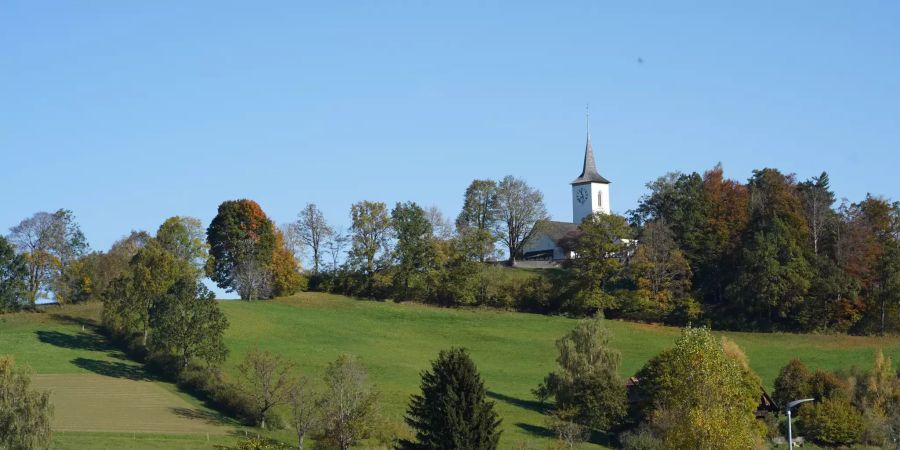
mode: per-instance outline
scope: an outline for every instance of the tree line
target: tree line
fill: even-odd
[[[384,203],[364,201],[353,205],[348,233],[334,233],[321,218],[326,243],[349,246],[346,263],[327,266],[312,274],[310,288],[373,298],[420,301],[448,306],[482,305],[535,312],[586,315],[602,312],[607,316],[678,325],[702,323],[723,329],[844,332],[862,334],[885,333],[900,331],[900,203],[871,195],[858,202],[836,201],[826,173],[801,182],[774,169],[756,170],[746,183],[725,179],[720,165],[701,174],[670,173],[648,184],[649,191],[627,216],[594,214],[558,242],[562,248],[578,256],[563,263],[561,270],[514,274],[494,264],[503,246],[511,264],[520,256],[525,245],[547,222],[541,192],[510,176],[500,181],[474,180],[464,193],[462,210],[453,225],[438,211],[405,201],[390,209]],[[312,244],[314,256],[322,251]]]
[[[474,180],[463,193],[463,207],[453,222],[436,208],[411,203],[356,202],[349,210],[350,224],[346,231],[330,225],[316,204],[307,204],[294,222],[276,226],[253,200],[225,201],[204,233],[197,219],[173,218],[191,231],[183,239],[196,243],[202,254],[194,255],[196,265],[219,286],[249,300],[287,295],[305,288],[380,299],[411,300],[447,306],[487,306],[533,312],[587,316],[602,312],[608,317],[674,324],[701,323],[723,329],[844,332],[865,334],[900,331],[900,203],[871,195],[858,202],[837,201],[826,174],[802,181],[773,169],[756,170],[746,183],[725,179],[720,165],[703,173],[670,173],[648,184],[648,192],[627,216],[594,214],[558,242],[578,256],[558,270],[535,272],[505,270],[496,261],[505,253],[508,263],[514,263],[529,240],[546,225],[547,214],[540,191],[511,175],[499,180]],[[91,252],[71,210],[38,213],[12,228],[8,238],[0,240],[0,308],[7,310],[30,305],[49,292],[58,303],[100,299],[151,235],[137,231],[115,243],[108,252]],[[308,252],[311,266],[302,272],[299,260]]]

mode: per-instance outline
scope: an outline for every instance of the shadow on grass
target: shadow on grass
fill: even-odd
[[[213,425],[232,426],[238,425],[237,423],[221,415],[211,411],[179,407],[175,407],[171,408],[171,411],[178,416],[193,420],[202,421],[205,423]]]
[[[515,424],[519,428],[528,433],[536,436],[549,437],[553,437],[555,436],[554,432],[550,429],[545,427],[529,424],[519,422]]]
[[[62,323],[78,325],[84,328],[88,328],[95,329],[98,325],[96,321],[92,319],[84,317],[75,316],[67,314],[55,313],[50,313],[53,319]]]
[[[522,408],[542,413],[548,408],[548,404],[543,404],[534,400],[527,400],[514,397],[493,391],[488,390],[486,393],[487,397],[497,400]]]
[[[145,372],[141,366],[119,362],[112,362],[78,357],[71,361],[76,366],[100,375],[118,378],[124,378],[134,380],[155,380],[156,378]]]
[[[92,333],[84,332],[74,334],[70,334],[54,331],[39,330],[35,332],[38,338],[42,342],[59,347],[72,349],[94,351],[106,351],[112,349],[101,336]]]
[[[587,442],[611,448],[620,448],[620,444],[613,433],[595,431],[591,431]],[[555,438],[556,436],[555,432],[549,428],[520,422],[515,424],[519,428],[528,433],[537,436]]]

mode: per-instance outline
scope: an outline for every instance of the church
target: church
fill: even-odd
[[[575,256],[569,244],[578,236],[578,226],[584,218],[597,212],[610,214],[610,181],[599,174],[597,170],[590,135],[588,131],[584,156],[583,168],[581,174],[571,182],[572,192],[573,222],[547,221],[538,222],[535,226],[535,231],[524,247],[522,258],[527,261],[561,261],[573,258]]]

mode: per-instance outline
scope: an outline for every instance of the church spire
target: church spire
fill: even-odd
[[[575,184],[588,183],[592,182],[609,184],[609,181],[607,180],[598,173],[593,152],[590,132],[589,113],[586,107],[586,126],[587,130],[586,135],[586,144],[582,174],[570,184]]]

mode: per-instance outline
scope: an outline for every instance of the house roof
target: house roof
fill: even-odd
[[[583,168],[581,175],[570,183],[574,185],[586,183],[596,183],[609,184],[610,182],[598,173],[596,167],[592,146],[590,134],[588,133],[586,144]]]

